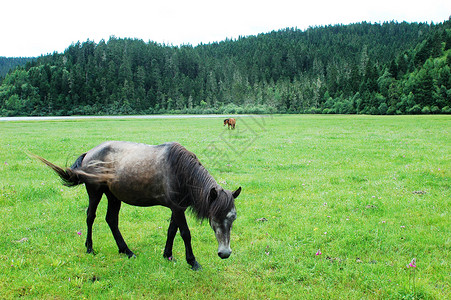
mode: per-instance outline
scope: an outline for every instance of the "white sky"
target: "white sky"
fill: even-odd
[[[113,35],[119,38],[136,38],[174,45],[207,43],[272,31],[295,26],[302,31],[310,26],[323,25],[348,24],[365,21],[372,22],[397,21],[439,23],[449,19],[451,12],[451,0],[304,0],[225,0],[221,1],[211,0],[77,0],[73,1],[63,0],[5,0],[0,5],[0,56],[12,57],[27,56],[38,56],[56,51],[61,53],[73,43],[89,40],[99,42],[102,38],[106,41]]]

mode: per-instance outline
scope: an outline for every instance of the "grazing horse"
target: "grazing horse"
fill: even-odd
[[[233,118],[227,118],[229,119],[225,119],[224,122],[224,126],[227,125],[228,125],[228,129],[230,129],[231,126],[233,130],[234,128],[235,130],[236,120]]]
[[[102,144],[81,155],[70,168],[61,168],[41,157],[35,156],[59,175],[66,186],[74,186],[84,183],[89,197],[89,206],[87,210],[87,236],[85,245],[88,253],[93,253],[92,228],[96,215],[96,209],[104,193],[107,197],[108,203],[106,219],[120,252],[126,254],[129,258],[135,256],[125,242],[118,227],[118,219],[120,207],[122,202],[132,205],[144,207],[158,205],[170,208],[172,212],[163,256],[169,260],[173,259],[172,254],[173,242],[178,229],[185,245],[187,263],[195,270],[202,268],[196,260],[191,245],[191,236],[185,217],[185,212],[188,207],[199,220],[208,219],[218,241],[218,256],[223,259],[230,257],[232,251],[230,247],[230,232],[233,222],[236,218],[235,200],[241,192],[241,187],[234,192],[222,189],[199,161],[196,156],[178,143],[167,143],[160,145],[150,145],[118,141],[110,141]]]

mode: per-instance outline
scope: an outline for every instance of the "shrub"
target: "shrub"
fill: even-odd
[[[409,114],[417,114],[421,113],[421,107],[417,104],[415,105],[411,108],[408,110]]]
[[[397,107],[391,106],[387,109],[386,114],[390,115],[394,115],[393,114],[397,113],[396,108]]]
[[[388,108],[387,104],[384,102],[380,104],[378,108],[380,114],[384,115],[387,114]]]
[[[430,114],[431,112],[431,110],[429,106],[425,106],[422,110],[422,112],[421,110],[422,114]]]
[[[440,113],[440,110],[438,106],[432,106],[431,109],[431,113],[436,114]]]

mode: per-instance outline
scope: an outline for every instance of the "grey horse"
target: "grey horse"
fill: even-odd
[[[41,157],[35,156],[59,175],[66,186],[75,186],[84,183],[89,197],[89,206],[87,210],[87,236],[85,245],[88,253],[93,253],[92,228],[96,215],[96,211],[103,194],[107,195],[108,203],[106,220],[111,230],[120,252],[125,254],[129,257],[135,257],[134,253],[129,249],[123,238],[118,226],[118,219],[120,207],[122,202],[132,205],[144,207],[158,205],[170,208],[172,212],[163,256],[169,260],[173,260],[172,251],[174,239],[178,229],[185,245],[187,263],[195,270],[202,268],[196,260],[191,245],[191,235],[185,217],[185,211],[189,208],[199,220],[208,219],[218,242],[218,254],[223,260],[231,255],[230,240],[230,233],[233,222],[236,218],[235,200],[241,192],[241,187],[234,192],[221,188],[192,152],[175,142],[155,145],[118,141],[110,141],[101,144],[80,156],[70,168],[62,168]]]

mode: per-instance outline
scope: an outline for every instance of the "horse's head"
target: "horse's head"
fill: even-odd
[[[229,123],[229,119],[225,119],[224,122],[224,126],[228,124]]]
[[[218,256],[223,259],[228,258],[231,254],[232,251],[230,247],[230,233],[233,223],[237,216],[234,201],[239,195],[241,191],[241,187],[233,192],[225,190],[215,191],[217,190],[212,189],[210,196],[211,201],[225,201],[229,203],[232,203],[226,211],[220,211],[210,217],[210,224],[215,233],[216,238],[218,242]]]

